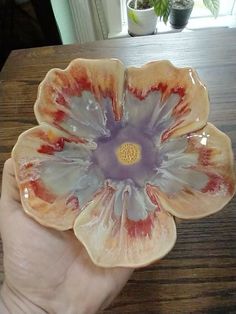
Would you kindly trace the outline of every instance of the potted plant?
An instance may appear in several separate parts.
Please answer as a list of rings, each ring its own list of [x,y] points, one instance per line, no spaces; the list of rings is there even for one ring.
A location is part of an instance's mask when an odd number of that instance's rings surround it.
[[[158,17],[166,23],[170,14],[170,21],[171,25],[175,28],[182,28],[186,26],[194,5],[194,0],[128,0],[127,3],[128,25],[128,31],[131,36],[146,35],[153,34],[156,29],[157,19]],[[219,0],[203,0],[205,7],[210,10],[214,17],[218,17],[219,7]]]
[[[128,27],[128,31],[131,36],[137,36],[154,34],[156,29],[157,22],[157,18],[160,17],[166,23],[168,19],[169,13],[169,0],[129,0],[127,3]]]
[[[191,14],[194,4],[194,0],[172,0],[171,2],[169,20],[173,28],[184,28],[188,23],[189,18]],[[210,10],[214,17],[217,17],[219,10],[219,4],[220,6],[219,0],[203,0],[203,2],[206,8]]]
[[[189,18],[191,14],[194,5],[194,1],[192,0],[173,0],[171,4],[170,14],[169,19],[169,21],[173,28],[180,29],[180,28],[184,28],[188,23]]]

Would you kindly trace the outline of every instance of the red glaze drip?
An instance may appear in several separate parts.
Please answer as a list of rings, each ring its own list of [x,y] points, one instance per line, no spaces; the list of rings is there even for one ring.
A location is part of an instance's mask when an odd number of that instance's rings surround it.
[[[176,87],[171,89],[171,93],[175,93],[179,95],[180,96],[180,100],[176,106],[175,107],[173,111],[173,115],[177,116],[181,116],[185,115],[191,111],[190,107],[189,107],[188,103],[185,102],[183,98],[184,98],[185,94],[185,89],[182,87]]]
[[[143,237],[147,236],[151,237],[152,227],[153,229],[154,224],[154,220],[155,216],[154,213],[150,213],[146,219],[137,221],[134,221],[127,219],[126,226],[128,233],[130,237],[138,237],[143,236]]]
[[[188,105],[189,104],[185,104],[179,111],[178,114],[181,115],[181,116],[186,114],[190,112],[191,110]]]
[[[40,153],[51,155],[53,155],[55,151],[53,147],[54,146],[46,145],[41,145],[41,146],[37,151]]]
[[[129,88],[127,88],[129,92],[130,92],[134,95],[139,99],[141,100],[146,99],[144,98],[148,95],[147,94],[143,95],[141,90],[138,89],[134,87],[130,86],[127,87]]]
[[[69,142],[71,141],[65,138],[61,137],[55,142],[53,143],[48,144],[50,145],[45,144],[41,145],[41,146],[37,151],[40,153],[51,155],[54,155],[55,152],[59,152],[63,150],[64,148],[65,142]]]
[[[63,93],[69,96],[81,96],[82,91],[89,91],[94,94],[95,97],[98,101],[102,97],[106,98],[107,97],[112,100],[112,106],[115,118],[115,120],[120,120],[123,113],[119,105],[115,96],[114,90],[116,89],[115,82],[113,76],[105,77],[106,81],[105,87],[100,85],[92,84],[91,79],[88,74],[86,69],[82,69],[78,72],[74,69],[70,72],[73,76],[75,81],[74,86],[66,87],[62,88]],[[69,108],[69,106],[62,94],[56,98],[56,102]],[[58,112],[55,121],[59,122],[64,119],[64,115]]]
[[[24,169],[28,169],[32,167],[33,165],[33,163],[31,162],[27,162],[29,163],[24,164],[23,168],[24,166]]]
[[[220,191],[223,185],[225,185],[224,178],[218,175],[214,174],[207,174],[209,178],[209,180],[206,186],[201,190],[204,193],[208,193],[206,192],[212,193],[216,193]]]
[[[161,141],[163,142],[169,138],[174,132],[175,131],[174,129],[183,122],[183,120],[179,120],[181,121],[175,123],[172,127],[165,131],[163,133],[161,137]]]
[[[29,180],[32,176],[32,172],[34,165],[34,163],[32,162],[29,162],[25,163],[20,166],[19,177],[20,181],[23,182]]]
[[[185,115],[191,111],[191,110],[188,105],[189,104],[183,103],[180,99],[180,101],[175,107],[173,111],[173,115],[177,116],[181,116]]]
[[[43,184],[39,179],[35,180],[30,180],[28,184],[28,187],[33,191],[35,196],[49,203],[53,203],[55,201],[56,197],[56,196],[49,192]]]
[[[220,191],[222,188],[223,192],[225,189],[225,193],[227,192],[231,195],[233,195],[235,191],[235,187],[233,181],[226,177],[221,176],[216,174],[208,173],[207,173],[209,180],[207,184],[202,190],[203,193],[208,193],[206,192],[212,193],[216,193]]]
[[[52,112],[53,118],[54,118],[54,122],[55,122],[59,123],[65,119],[66,113],[64,111],[60,110],[59,110],[55,112]]]
[[[69,107],[67,102],[64,97],[62,93],[58,93],[56,97],[56,102],[61,105],[67,107]]]
[[[143,91],[137,88],[130,86],[127,87],[128,91],[130,92],[138,98],[138,99],[143,100],[147,97],[150,92],[157,91],[161,91],[159,92],[163,93],[165,92],[167,88],[167,84],[161,82],[159,83],[154,85],[150,87],[150,89],[144,94],[143,95]]]
[[[79,208],[79,201],[77,196],[73,195],[71,195],[66,201],[66,206],[70,207],[73,210],[78,210]]]
[[[159,90],[160,91],[163,93],[165,92],[168,86],[168,85],[161,82],[160,82],[157,87],[156,89],[156,86],[153,86],[151,89],[151,91]]]
[[[146,192],[150,199],[153,204],[157,205],[156,211],[160,211],[160,205],[158,201],[158,198],[156,192],[156,187],[149,184],[147,184]]]
[[[79,77],[75,77],[76,85],[77,85],[77,89],[79,93],[80,95],[81,93],[81,91],[88,90],[88,91],[92,91],[92,84],[87,75],[87,73],[84,73],[84,75]]]
[[[39,130],[32,134],[36,137],[38,137],[44,141],[48,142],[49,145],[53,145],[58,141],[52,141],[48,136],[47,131]],[[80,143],[86,143],[87,141],[78,137],[73,136],[69,135],[67,136],[71,137],[69,139],[64,137],[61,137],[65,140],[64,141],[71,143],[69,142]],[[58,135],[57,138],[59,138]],[[50,130],[49,131],[50,133]]]
[[[130,86],[127,87],[129,92],[130,92],[134,95],[139,99],[142,100],[146,98],[148,94],[152,91],[159,91],[163,94],[166,92],[168,85],[164,83],[160,82],[160,83],[153,85],[144,95],[142,91],[143,90],[138,89],[134,87]],[[188,104],[182,102],[182,100],[185,94],[185,89],[182,87],[176,87],[171,89],[172,94],[173,93],[178,93],[181,98],[180,102],[177,105],[174,109],[173,112],[174,115],[178,115],[181,116],[185,115],[191,111]],[[172,127],[164,132],[163,133],[161,137],[162,142],[166,140],[174,133],[174,129],[184,121],[182,120],[181,120],[177,122]],[[167,95],[164,96],[167,97]]]
[[[99,93],[105,98],[110,98],[112,101],[112,108],[114,115],[116,121],[120,121],[123,115],[123,107],[118,103],[117,98],[114,91],[116,89],[114,77],[111,74],[107,79],[109,82],[108,88],[106,87],[107,88],[103,91],[100,85],[99,88]]]
[[[213,149],[202,146],[203,147],[198,148],[198,154],[199,152],[198,161],[201,165],[206,166],[213,165],[213,162],[211,162],[212,155],[213,153]]]
[[[57,92],[56,90],[49,86],[47,90],[46,97],[46,103],[42,106],[42,110],[43,114],[47,114],[54,117],[53,118],[57,125],[64,120],[66,115],[63,111],[59,110],[56,113],[51,111],[51,106],[48,110],[47,104],[56,101],[58,104],[69,108],[69,103],[65,100],[65,95],[69,97],[72,96],[76,96],[80,97],[83,91],[89,91],[94,95],[98,102],[103,97],[108,97],[112,100],[112,104],[113,110],[115,116],[115,120],[120,120],[122,116],[122,111],[121,106],[118,102],[116,92],[117,86],[117,82],[112,74],[105,73],[98,71],[97,73],[96,69],[91,68],[86,65],[81,64],[78,66],[71,66],[67,73],[59,71],[56,72],[57,81],[56,82],[61,88],[61,92]]]
[[[181,87],[174,87],[176,88],[172,88],[171,92],[174,93],[180,94],[179,95],[182,99],[185,95],[185,88]]]

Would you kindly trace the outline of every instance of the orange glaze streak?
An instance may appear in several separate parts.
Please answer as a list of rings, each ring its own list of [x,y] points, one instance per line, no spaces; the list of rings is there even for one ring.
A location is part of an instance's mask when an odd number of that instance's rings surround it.
[[[52,84],[53,83],[49,83],[45,82],[42,88],[42,94],[43,98],[41,102],[41,106],[43,110],[44,110],[48,109],[48,105],[47,104],[52,102],[52,95],[56,94],[55,93],[55,89]]]
[[[49,130],[47,134],[47,131],[39,130],[37,130],[33,133],[34,137],[38,137],[44,141],[48,142],[50,146],[50,144],[55,144],[58,140],[60,137],[54,133],[52,134],[55,136],[55,140],[53,142],[52,140],[49,136],[48,133],[52,131]],[[87,141],[82,139],[78,137],[72,136],[69,134],[68,133],[69,138],[61,137],[65,140],[64,141],[68,142],[81,143],[83,144],[88,142]]]
[[[61,93],[63,95],[76,95],[80,96],[80,91],[74,79],[73,74],[72,72],[67,73],[63,72],[57,72],[57,78],[54,83],[55,86],[60,86],[61,88]],[[59,93],[60,93],[60,92],[56,92]]]
[[[47,120],[49,123],[55,121],[53,120],[57,120],[59,121],[64,119],[64,117],[65,113],[61,110],[57,110],[58,111],[53,110],[53,108],[49,105],[48,104],[52,103],[54,100],[50,97],[46,96],[44,100],[44,104],[42,104],[42,100],[38,107],[38,110],[44,118],[43,122],[44,121]],[[45,119],[45,117],[46,115],[47,119]],[[57,112],[59,111],[59,113]]]
[[[32,137],[37,137],[43,140],[44,141],[45,141],[49,142],[49,138],[47,133],[45,131],[38,129],[32,134],[34,136]]]
[[[81,65],[79,68],[73,67],[69,71],[69,73],[60,72],[56,72],[55,79],[54,77],[53,85],[57,85],[61,86],[61,92],[58,92],[50,85],[43,86],[45,90],[44,95],[44,104],[46,105],[40,106],[42,113],[51,116],[56,125],[61,123],[66,117],[66,113],[61,110],[53,111],[51,107],[45,106],[48,104],[55,101],[60,105],[69,108],[69,104],[65,99],[65,95],[74,96],[81,96],[82,91],[89,91],[94,94],[94,95],[98,101],[102,97],[109,97],[112,101],[112,107],[115,118],[115,120],[121,120],[123,113],[122,107],[119,108],[117,97],[115,97],[116,81],[112,75],[101,75],[101,77],[98,77],[98,82],[92,83],[91,76],[92,73],[85,67]]]
[[[114,95],[115,95],[115,81],[112,75],[105,77],[104,76],[103,85],[99,84],[93,84],[90,79],[86,68],[83,68],[78,71],[75,69],[71,69],[71,74],[74,78],[75,82],[74,86],[63,88],[63,93],[72,96],[81,96],[82,91],[89,91],[94,94],[95,98],[99,101],[101,96],[110,98],[112,101],[112,105],[114,114],[116,120],[120,120],[123,113],[121,109],[119,109],[117,100]],[[63,105],[65,105],[63,97],[56,99]],[[60,115],[58,121],[61,117]],[[67,106],[68,108],[68,103]]]
[[[101,83],[96,84],[92,84],[91,87],[91,91],[95,96],[95,98],[99,101],[102,97],[106,98],[110,98],[112,102],[112,110],[116,121],[120,121],[123,115],[123,108],[119,106],[117,99],[115,96],[116,83],[114,78],[113,75],[104,76],[104,77],[100,79]]]
[[[67,87],[63,87],[62,89],[62,93],[65,95],[66,93],[66,95],[75,96],[81,96],[81,91],[77,83],[75,82],[74,81],[74,86]]]
[[[83,67],[82,65],[78,68],[80,69],[72,68],[70,69],[70,73],[71,73],[76,83],[77,93],[78,91],[81,95],[81,92],[84,90],[92,91],[92,84],[90,76],[86,67]]]
[[[44,96],[47,104],[55,100],[59,104],[68,108],[69,106],[65,99],[64,95],[75,96],[81,96],[82,91],[89,91],[94,94],[94,95],[98,101],[102,97],[109,97],[112,101],[112,106],[115,117],[115,120],[120,120],[123,114],[122,108],[120,108],[116,97],[115,96],[116,82],[113,76],[105,73],[97,77],[97,81],[92,82],[92,76],[96,77],[96,71],[93,72],[86,67],[82,65],[78,67],[71,67],[68,73],[61,72],[57,72],[53,84],[61,86],[61,93],[55,94],[55,89],[51,86],[45,86],[45,92]],[[47,114],[53,117],[53,119],[57,124],[64,120],[66,115],[63,111],[59,110],[55,112],[49,109],[44,104],[43,109],[44,114]]]
[[[91,90],[91,83],[89,80],[85,69],[82,69],[74,74],[74,69],[71,69],[70,73],[67,74],[63,72],[57,72],[53,82],[50,84],[61,86],[61,92],[56,92],[52,85],[44,85],[44,105],[40,106],[42,113],[51,116],[56,124],[61,122],[65,119],[66,115],[65,111],[60,110],[54,111],[52,107],[46,105],[55,102],[69,109],[69,105],[66,101],[64,95],[75,96],[81,96],[81,91],[86,90]],[[73,80],[69,79],[68,75],[72,76]]]
[[[42,88],[42,97],[40,98],[40,102],[38,105],[38,111],[43,115],[47,115],[51,117],[51,114],[52,110],[49,104],[53,103],[52,96],[55,92],[55,89],[50,85],[45,83]]]
[[[119,103],[118,105],[117,97],[115,97],[115,81],[113,76],[111,74],[107,79],[106,77],[107,86],[105,86],[105,89],[101,88],[100,84],[99,86],[99,90],[101,95],[105,98],[107,97],[111,99],[112,101],[112,108],[115,118],[116,121],[120,121],[123,115],[123,107],[120,107],[119,109]]]
[[[54,73],[53,82],[52,82],[54,86],[59,86],[63,88],[70,88],[68,87],[72,86],[72,81],[68,75],[62,70],[56,70]]]

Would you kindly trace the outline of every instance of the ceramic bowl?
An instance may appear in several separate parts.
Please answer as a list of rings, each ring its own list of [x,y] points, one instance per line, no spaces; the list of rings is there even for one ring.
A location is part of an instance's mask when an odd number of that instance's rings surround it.
[[[186,219],[200,218],[219,211],[232,197],[235,191],[235,179],[233,165],[233,157],[230,140],[227,136],[207,121],[209,110],[208,92],[192,68],[177,68],[167,61],[151,62],[139,68],[133,67],[126,68],[119,60],[113,59],[89,60],[76,58],[65,70],[57,69],[50,70],[40,85],[34,110],[39,125],[21,134],[13,150],[12,154],[15,164],[16,177],[20,190],[22,203],[25,211],[42,225],[61,230],[73,229],[76,237],[83,243],[94,263],[104,267],[124,266],[129,267],[138,267],[146,265],[161,258],[171,250],[176,240],[176,229],[174,216]]]

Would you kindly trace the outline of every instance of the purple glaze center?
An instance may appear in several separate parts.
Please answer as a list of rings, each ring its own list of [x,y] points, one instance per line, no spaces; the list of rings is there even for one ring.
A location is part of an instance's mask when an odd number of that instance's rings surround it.
[[[153,174],[153,170],[158,167],[158,154],[157,149],[153,144],[152,137],[145,134],[139,129],[128,125],[123,126],[119,125],[121,126],[114,131],[113,131],[109,137],[103,137],[97,140],[97,147],[94,153],[93,158],[93,162],[102,170],[104,175],[106,179],[119,180],[124,180],[131,179],[136,185],[140,186],[144,186],[147,179]],[[140,145],[141,149],[141,159],[136,163],[129,165],[125,165],[119,162],[116,155],[116,149],[121,145],[127,142],[134,143]]]

